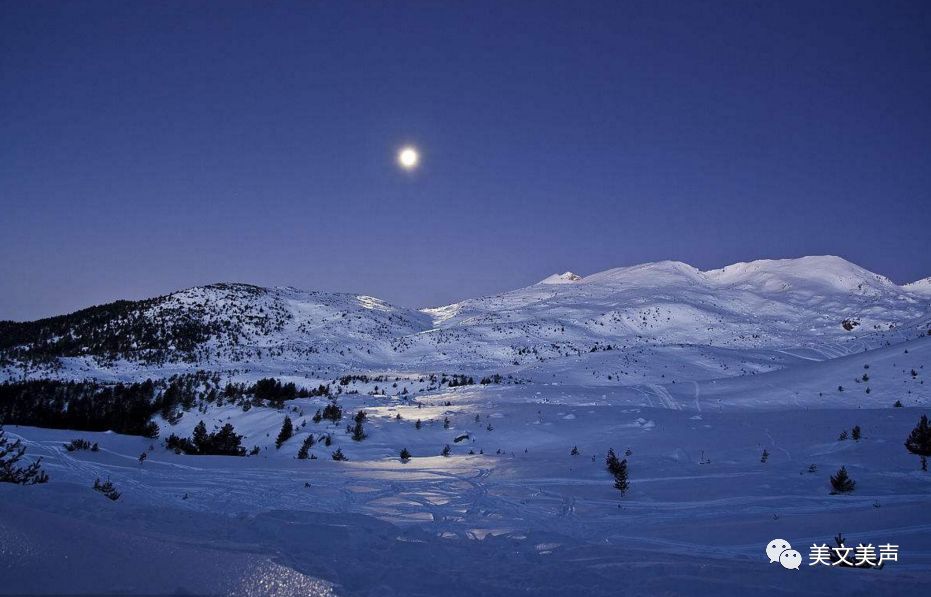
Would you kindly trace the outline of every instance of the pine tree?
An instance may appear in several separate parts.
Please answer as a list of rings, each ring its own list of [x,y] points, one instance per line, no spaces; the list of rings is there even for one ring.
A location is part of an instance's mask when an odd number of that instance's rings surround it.
[[[579,455],[579,451],[576,445],[572,449],[571,448],[570,455],[575,456]]]
[[[768,451],[764,448],[760,458],[761,463],[766,463],[768,459],[769,455]]]
[[[410,460],[412,456],[410,452],[409,452],[407,448],[403,448],[400,452],[400,454],[399,455],[402,463],[406,463]]]
[[[363,425],[366,418],[365,411],[358,411],[357,415],[354,418],[354,423],[348,427],[353,441],[362,441],[366,436]]]
[[[282,426],[276,440],[276,448],[280,449],[281,445],[293,436],[293,425],[289,416],[285,416]]]
[[[191,441],[198,452],[204,452],[209,443],[208,439],[208,435],[205,423],[201,420],[195,427],[192,433]]]
[[[237,456],[245,456],[246,452],[245,447],[241,446],[241,440],[243,436],[235,433],[235,429],[231,423],[227,423],[217,432],[209,436],[208,446],[209,454]]]
[[[110,499],[114,501],[118,500],[121,494],[115,487],[109,479],[105,483],[101,483],[99,477],[94,481],[93,489],[103,494]]]
[[[348,459],[342,452],[340,448],[336,448],[338,449],[336,451],[332,453],[332,459],[335,461],[347,461]]]
[[[923,471],[927,471],[927,459],[931,454],[931,426],[930,428],[927,415],[922,415],[918,424],[911,432],[904,445],[908,451],[921,457],[921,465]]]
[[[297,457],[299,459],[307,459],[309,456],[309,449],[314,445],[315,441],[313,434],[309,434],[304,440],[301,447],[298,452]]]
[[[28,485],[46,483],[49,479],[47,474],[41,470],[41,457],[25,467],[18,467],[18,463],[24,456],[26,449],[21,440],[10,442],[6,437],[2,426],[0,426],[0,482],[4,482]]]
[[[419,430],[422,428],[422,423],[420,419],[417,419],[415,423],[415,427],[418,431]]]
[[[612,447],[608,452],[606,456],[606,467],[613,475],[617,471],[619,464],[619,460],[614,451]]]
[[[837,472],[836,474],[830,477],[830,482],[833,489],[832,494],[853,492],[856,484],[849,476],[845,466],[842,466]]]
[[[449,457],[451,452],[451,448],[447,443],[443,449],[441,453],[441,455],[445,457]]]
[[[844,429],[840,434],[838,438],[838,441],[844,441],[848,439],[848,432]]]
[[[614,484],[615,488],[619,490],[622,496],[626,493],[629,488],[628,473],[628,466],[627,459],[622,459],[617,466],[617,470],[614,474],[615,483]]]
[[[608,450],[606,457],[606,467],[615,479],[615,487],[624,495],[629,487],[628,474],[628,465],[626,459],[620,460],[612,448]]]
[[[88,440],[80,439],[81,438],[72,440],[69,444],[65,444],[64,446],[67,451],[70,452],[81,450],[87,450],[91,449],[91,444]]]
[[[858,441],[861,439],[861,429],[859,425],[857,425],[852,428],[851,432],[851,436],[853,440]]]
[[[444,429],[449,429],[450,427],[450,419],[447,417],[445,417],[444,420]]]

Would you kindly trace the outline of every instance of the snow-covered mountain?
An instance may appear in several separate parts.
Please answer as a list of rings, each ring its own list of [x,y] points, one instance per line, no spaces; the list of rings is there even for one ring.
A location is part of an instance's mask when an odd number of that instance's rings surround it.
[[[38,365],[42,375],[52,366],[64,375],[84,376],[95,371],[143,376],[167,367],[307,373],[313,371],[494,371],[552,378],[570,374],[599,383],[661,379],[686,370],[691,378],[737,375],[780,368],[793,359],[821,359],[852,353],[927,334],[931,323],[931,297],[927,280],[903,286],[835,256],[740,263],[705,272],[681,262],[666,261],[613,269],[583,277],[567,272],[517,290],[420,311],[394,306],[373,297],[227,284],[198,287],[139,302],[122,301],[36,322],[0,324],[0,345],[9,378]]]
[[[0,324],[3,376],[157,380],[138,384],[27,382],[0,386],[7,438],[22,442],[52,480],[34,487],[0,483],[0,550],[18,554],[0,574],[0,585],[12,593],[115,592],[256,595],[369,595],[389,591],[406,595],[512,595],[528,589],[543,595],[649,593],[732,595],[793,593],[925,594],[931,577],[931,477],[903,444],[930,404],[931,296],[921,282],[903,287],[836,257],[743,263],[704,272],[680,262],[651,263],[584,276],[561,274],[521,289],[418,312],[364,296],[221,283],[136,302],[122,301],[36,322]],[[902,558],[872,572],[810,568],[788,572],[765,556],[766,543],[778,536],[802,549],[831,540],[840,528],[851,543],[902,546]],[[203,429],[208,438],[227,429],[247,457],[181,449]],[[627,464],[624,493],[606,464],[610,449]],[[834,489],[841,469],[856,481],[855,491]]]
[[[609,270],[581,278],[564,275],[547,278],[536,285],[495,296],[472,299],[444,307],[424,310],[434,318],[436,328],[420,336],[454,337],[461,354],[478,362],[493,361],[498,354],[518,364],[528,364],[528,352],[539,361],[601,351],[609,345],[620,352],[648,350],[664,346],[696,346],[726,349],[780,351],[803,348],[817,358],[851,352],[926,333],[931,305],[926,296],[899,286],[884,278],[837,257],[806,257],[801,259],[744,263],[704,272],[681,262],[665,261]]]
[[[352,347],[373,345],[428,329],[431,320],[419,311],[392,306],[374,297],[337,293],[305,292],[290,287],[264,288],[252,285],[223,283],[193,288],[142,301],[119,301],[61,316],[26,323],[0,322],[0,354],[11,369],[34,367],[84,370],[130,370],[144,376],[153,369],[172,364],[188,368],[245,367],[267,363],[300,361],[306,363],[334,361],[353,363]]]
[[[931,296],[931,276],[905,285],[902,287],[909,292],[922,295]]]

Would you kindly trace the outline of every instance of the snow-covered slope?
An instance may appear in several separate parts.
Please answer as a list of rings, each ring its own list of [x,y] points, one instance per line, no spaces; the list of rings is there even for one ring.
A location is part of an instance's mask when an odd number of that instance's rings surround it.
[[[929,299],[837,257],[807,257],[799,259],[735,264],[722,269],[703,272],[684,263],[667,261],[614,269],[556,285],[551,277],[536,285],[495,296],[467,300],[456,304],[424,311],[432,316],[437,329],[419,336],[420,341],[433,337],[437,346],[455,342],[464,362],[532,365],[555,359],[585,359],[609,346],[620,355],[665,346],[697,345],[727,349],[780,351],[803,348],[819,358],[849,353],[927,333],[929,318]]]
[[[52,478],[48,484],[25,487],[0,482],[0,552],[12,554],[0,567],[1,587],[12,594],[135,594],[492,596],[637,595],[927,595],[931,578],[931,477],[902,443],[929,405],[931,384],[926,384],[931,337],[766,374],[721,380],[602,388],[559,384],[493,384],[441,389],[414,397],[345,393],[338,400],[347,413],[365,410],[365,441],[353,441],[343,422],[315,421],[310,414],[330,403],[327,397],[297,398],[281,409],[200,403],[162,431],[187,435],[201,419],[210,430],[230,422],[259,453],[245,458],[175,454],[158,440],[112,433],[6,426],[8,437],[22,440]],[[876,570],[808,566],[811,545],[831,544],[840,531],[851,545],[897,545],[901,557]],[[779,536],[805,555],[799,571],[787,571],[766,557],[765,546]],[[604,463],[609,448],[628,461],[629,487],[620,495]],[[830,479],[843,466],[857,483],[853,493],[833,495]],[[112,503],[91,488],[97,478],[111,480],[122,495]],[[294,437],[275,443],[285,415],[294,421]],[[99,445],[98,451],[64,449],[76,437]],[[313,435],[309,458],[295,457]],[[338,448],[349,460],[331,458]]]
[[[361,295],[301,291],[290,287],[265,288],[244,284],[213,284],[138,302],[122,301],[53,318],[25,323],[0,322],[0,366],[5,357],[8,371],[32,368],[37,376],[58,370],[60,374],[117,371],[141,378],[161,369],[207,369],[268,367],[293,369],[294,364],[344,363],[348,367],[369,367],[373,359],[368,354],[374,346],[389,346],[392,340],[428,329],[431,320],[418,311],[393,306],[377,298]]]
[[[647,264],[585,276],[558,276],[519,290],[417,312],[363,296],[227,285],[196,288],[147,301],[115,303],[40,322],[0,325],[0,343],[9,376],[155,377],[196,368],[217,370],[188,383],[205,384],[271,373],[308,389],[327,382],[334,391],[295,397],[278,404],[203,391],[186,406],[155,412],[160,438],[6,424],[7,438],[23,441],[29,459],[40,457],[50,482],[26,487],[0,482],[0,553],[13,555],[0,566],[0,587],[12,593],[182,593],[244,595],[567,595],[926,594],[931,583],[931,476],[902,444],[931,403],[930,297],[920,286],[901,287],[836,257],[754,262],[705,272],[675,261]],[[851,545],[895,544],[902,557],[872,571],[807,565],[810,546],[833,542],[839,531]],[[251,454],[246,457],[186,455],[168,448],[168,435],[192,436],[200,421],[210,431],[232,424]],[[764,548],[775,536],[791,542],[807,559],[799,571],[768,562]],[[629,486],[622,495],[605,465],[609,448],[628,463]],[[430,372],[474,372],[504,373],[490,383],[456,384]],[[831,477],[842,467],[856,481],[855,491],[834,495]],[[92,488],[106,478],[123,494],[111,502]],[[313,416],[337,402],[343,419]],[[66,448],[76,438],[99,445],[97,451]],[[383,373],[335,380],[336,372],[377,372]],[[361,439],[346,424],[365,421]]]
[[[784,367],[796,358],[822,359],[865,350],[927,334],[931,317],[931,297],[921,282],[903,287],[840,258],[825,256],[740,263],[704,272],[681,262],[667,261],[613,269],[583,277],[567,272],[511,292],[418,311],[397,307],[371,297],[225,284],[194,288],[147,301],[115,304],[28,324],[0,323],[0,338],[9,377],[39,365],[36,374],[47,375],[51,363],[63,375],[85,376],[95,372],[147,377],[166,367],[289,373],[371,371],[487,371],[549,378],[567,375],[574,380],[613,384],[663,380],[671,375],[705,378],[753,373]]]
[[[927,296],[931,296],[931,276],[905,285],[903,287],[907,292]]]

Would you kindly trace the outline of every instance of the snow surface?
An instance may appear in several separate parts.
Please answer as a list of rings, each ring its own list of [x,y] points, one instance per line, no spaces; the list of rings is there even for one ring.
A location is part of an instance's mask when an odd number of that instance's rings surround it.
[[[421,312],[400,309],[371,297],[270,289],[246,293],[234,287],[192,289],[172,296],[171,310],[198,303],[225,322],[233,311],[247,322],[236,354],[218,337],[205,361],[151,366],[133,362],[103,364],[92,357],[69,359],[56,376],[134,379],[193,369],[213,369],[240,380],[274,374],[307,386],[331,382],[340,372],[387,374],[390,383],[352,381],[339,400],[347,415],[365,409],[367,439],[354,443],[341,425],[310,420],[325,398],[291,400],[284,409],[207,406],[187,412],[175,426],[159,420],[163,433],[189,434],[200,419],[211,429],[230,421],[260,453],[247,458],[178,456],[152,440],[115,434],[5,426],[8,436],[23,438],[31,456],[41,456],[52,481],[38,487],[0,486],[0,592],[279,595],[414,595],[823,594],[918,595],[931,589],[931,478],[902,444],[919,417],[930,412],[931,302],[914,284],[903,287],[836,257],[813,257],[796,260],[760,261],[704,272],[674,261],[610,270],[565,283],[552,282]],[[810,544],[830,543],[839,531],[849,543],[898,544],[901,558],[878,571],[807,567]],[[785,538],[805,556],[801,571],[789,571],[768,562],[763,549],[772,538]],[[620,497],[603,465],[607,448],[629,454],[631,491]],[[430,383],[429,374],[444,372],[474,375],[501,373],[506,383],[447,388]],[[843,464],[858,484],[850,495],[831,495],[828,478]],[[306,434],[332,433],[334,444],[310,448],[317,460],[295,459]],[[90,488],[96,478],[110,478],[124,495],[113,503]],[[295,422],[295,435],[278,450],[273,443],[286,413]],[[66,452],[62,444],[79,437],[100,443],[100,452]],[[864,431],[859,441],[837,439],[856,424]],[[414,454],[407,464],[397,458],[402,447]],[[338,446],[349,462],[329,458]],[[860,322],[852,331],[840,325],[847,318]],[[272,315],[264,321],[246,317],[260,311]]]
[[[903,287],[906,291],[917,294],[926,295],[931,295],[931,276],[905,285]]]

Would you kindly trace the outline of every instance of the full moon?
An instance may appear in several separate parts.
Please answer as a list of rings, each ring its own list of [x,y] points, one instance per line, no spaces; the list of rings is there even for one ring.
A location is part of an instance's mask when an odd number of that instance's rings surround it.
[[[401,167],[406,170],[412,170],[417,167],[419,160],[419,152],[414,148],[409,146],[401,149],[398,155],[398,162]]]

